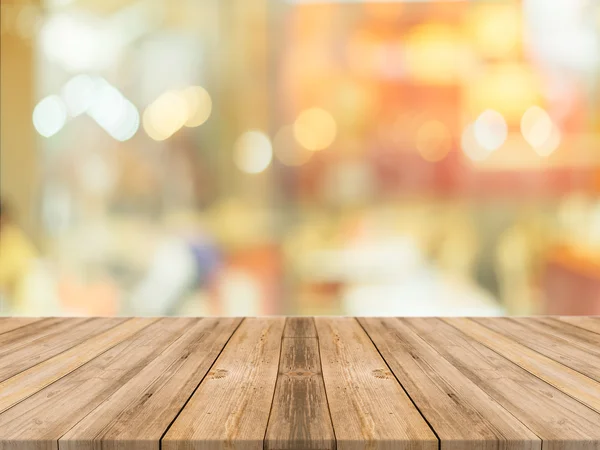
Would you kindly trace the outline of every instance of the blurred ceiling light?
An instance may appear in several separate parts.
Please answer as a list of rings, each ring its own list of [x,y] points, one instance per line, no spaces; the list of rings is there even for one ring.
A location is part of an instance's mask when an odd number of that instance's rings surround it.
[[[508,127],[504,118],[499,112],[492,110],[486,110],[477,118],[474,124],[474,134],[475,138],[482,147],[490,152],[494,151],[502,146],[506,140],[508,135]]]
[[[110,66],[118,54],[120,45],[118,32],[103,27],[100,20],[85,16],[60,13],[47,19],[41,30],[40,39],[43,52],[49,60],[60,64],[68,70],[73,71],[100,70]]]
[[[82,73],[70,79],[63,87],[61,91],[61,95],[67,107],[68,112],[71,117],[76,117],[86,112],[92,103],[96,86],[95,80],[91,77]]]
[[[268,167],[272,160],[272,146],[269,137],[261,131],[254,130],[243,133],[236,141],[234,147],[234,162],[241,171],[252,174],[263,172]]]
[[[323,109],[315,107],[302,111],[294,123],[294,135],[299,144],[308,150],[315,151],[324,149],[330,146],[335,139],[337,131],[337,126],[335,121],[331,114]]]
[[[462,136],[461,142],[461,146],[463,151],[471,160],[476,161],[482,161],[486,159],[491,153],[491,152],[482,146],[475,137],[474,126],[473,124],[469,124],[465,129]]]
[[[34,109],[32,118],[35,129],[42,136],[48,138],[59,132],[65,124],[67,119],[67,109],[62,99],[56,95],[50,95],[39,102]]]
[[[44,6],[48,8],[61,8],[73,3],[74,0],[44,0]]]
[[[524,114],[521,120],[521,131],[526,141],[536,150],[542,147],[550,138],[553,132],[554,123],[546,111],[538,106],[531,106]]]
[[[416,146],[423,159],[430,162],[438,162],[445,158],[451,149],[452,140],[450,132],[445,124],[439,121],[432,120],[423,124],[418,130],[416,140]]]
[[[479,53],[483,56],[493,58],[510,57],[518,47],[521,37],[522,24],[521,9],[520,5],[506,2],[496,2],[494,3],[483,3],[474,5],[471,9],[469,19],[469,25],[472,29],[473,42],[476,46]]]
[[[187,127],[196,127],[202,125],[210,117],[212,109],[212,101],[208,92],[202,86],[191,86],[185,89],[184,89],[182,93],[188,105],[188,117],[184,125]]]
[[[593,76],[600,62],[600,41],[598,37],[598,27],[590,15],[594,12],[592,8],[599,2],[595,0],[554,0],[550,2],[546,0],[524,0],[523,5],[526,29],[530,31],[527,37],[528,49],[534,58],[546,66],[570,70],[586,72]]]
[[[305,164],[311,157],[313,153],[298,144],[294,137],[293,127],[290,125],[286,125],[281,128],[276,135],[273,141],[275,155],[282,164],[289,166],[299,166]]]
[[[143,115],[143,125],[146,132],[151,138],[157,141],[165,140],[182,128],[188,119],[188,103],[180,91],[175,91],[171,90],[164,93],[160,96],[151,104],[146,109]]]

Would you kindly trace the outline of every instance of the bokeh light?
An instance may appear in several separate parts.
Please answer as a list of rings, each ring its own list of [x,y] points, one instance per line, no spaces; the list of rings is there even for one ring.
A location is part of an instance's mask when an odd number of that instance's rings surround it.
[[[518,5],[513,3],[503,2],[496,2],[492,3],[479,4],[474,7],[469,18],[469,23],[471,27],[473,41],[480,53],[490,58],[498,58],[509,57],[515,54],[521,39],[522,21],[521,13]]]
[[[294,123],[294,135],[299,144],[305,148],[312,151],[322,150],[328,147],[334,142],[337,131],[337,126],[335,120],[331,114],[322,108],[315,107],[302,111]]]
[[[418,130],[416,138],[416,147],[420,154],[426,161],[433,162],[440,161],[445,158],[451,149],[452,139],[449,129],[444,123],[436,120],[431,120],[424,123]]]
[[[521,131],[525,139],[536,151],[544,146],[544,145],[551,137],[553,133],[554,124],[548,113],[545,110],[538,106],[531,106],[524,114],[521,120]]]
[[[145,110],[143,116],[143,127],[147,134],[153,139],[157,141],[161,141],[167,139],[179,130],[185,124],[188,119],[188,104],[185,97],[178,91],[171,90],[166,92],[160,96],[151,104]]]
[[[544,157],[548,156],[556,151],[559,147],[561,143],[562,139],[562,135],[560,129],[553,122],[551,129],[548,139],[543,142],[540,146],[534,148],[537,154]]]
[[[134,136],[138,130],[140,125],[140,117],[137,109],[130,101],[126,99],[124,108],[122,110],[118,118],[108,131],[111,136],[117,140],[123,142],[128,140]]]
[[[469,74],[468,88],[466,92],[470,114],[474,114],[486,109],[492,109],[504,115],[509,122],[518,121],[526,110],[533,104],[541,102],[543,84],[540,79],[540,74],[527,64],[519,63],[495,63],[479,67]]]
[[[281,128],[274,137],[273,144],[275,156],[282,164],[289,166],[299,166],[304,164],[309,161],[313,153],[298,144],[294,137],[293,127],[289,125],[281,127]]]
[[[272,145],[268,136],[263,132],[255,130],[244,132],[237,140],[234,146],[234,161],[237,167],[242,171],[246,173],[253,174],[259,173],[265,170],[271,163],[273,154]]]
[[[485,160],[491,153],[491,151],[482,146],[475,136],[475,128],[473,124],[469,124],[463,132],[461,140],[461,146],[464,154],[472,160],[476,162]]]
[[[80,74],[70,79],[63,87],[61,91],[61,95],[67,107],[69,115],[72,117],[76,117],[86,112],[92,103],[96,87],[96,81],[88,75]]]
[[[422,82],[437,84],[444,84],[453,82],[459,77],[464,68],[465,54],[465,45],[458,33],[450,26],[435,24],[417,26],[407,38],[406,51],[406,69],[416,79]],[[463,61],[462,65],[456,61]]]
[[[34,109],[33,114],[33,124],[37,132],[42,136],[47,138],[52,136],[59,132],[65,125],[67,118],[67,108],[62,99],[57,95],[50,95],[41,100]]]
[[[94,92],[92,101],[87,112],[106,132],[118,141],[125,141],[134,136],[139,127],[140,120],[137,108],[127,99],[123,95],[119,90],[101,78],[97,83],[98,86]]]
[[[196,127],[201,125],[207,121],[211,114],[212,108],[212,101],[208,92],[202,86],[191,86],[185,89],[184,89],[182,93],[188,105],[188,117],[184,125],[187,127]]]
[[[499,112],[492,110],[486,110],[475,121],[473,130],[475,138],[481,147],[491,152],[501,147],[504,143],[508,135],[508,126],[503,116]]]

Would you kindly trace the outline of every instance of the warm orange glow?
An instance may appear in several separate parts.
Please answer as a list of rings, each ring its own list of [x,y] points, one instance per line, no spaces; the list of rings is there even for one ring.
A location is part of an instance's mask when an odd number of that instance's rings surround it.
[[[153,139],[159,141],[167,139],[180,129],[185,123],[188,118],[188,105],[184,96],[178,91],[167,91],[156,99],[152,104],[147,107],[143,115],[143,126],[147,134]]]
[[[314,107],[306,110],[299,115],[294,124],[294,135],[299,144],[308,150],[315,151],[324,149],[330,146],[335,139],[337,131],[336,123],[331,114],[323,109]]]
[[[293,127],[288,125],[281,128],[275,136],[273,143],[275,155],[282,164],[289,166],[299,166],[307,162],[311,157],[313,153],[298,144],[294,137]]]
[[[182,94],[186,101],[188,106],[188,112],[187,110],[188,117],[184,125],[187,127],[196,127],[202,125],[210,116],[212,109],[212,101],[208,92],[200,86],[190,86],[182,91]]]
[[[425,161],[436,162],[445,158],[451,149],[451,136],[450,132],[445,124],[439,121],[432,120],[423,124],[419,129],[417,133],[416,144],[417,149]]]

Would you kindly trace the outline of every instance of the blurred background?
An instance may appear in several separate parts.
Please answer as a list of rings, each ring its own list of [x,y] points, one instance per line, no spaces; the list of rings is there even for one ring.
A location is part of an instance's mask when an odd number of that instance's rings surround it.
[[[267,315],[278,314],[396,315],[481,315],[600,314],[600,0],[403,1],[321,0],[1,0],[1,156],[0,315]]]

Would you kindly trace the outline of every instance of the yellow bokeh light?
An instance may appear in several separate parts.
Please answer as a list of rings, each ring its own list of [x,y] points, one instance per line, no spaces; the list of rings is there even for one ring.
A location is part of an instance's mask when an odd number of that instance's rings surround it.
[[[294,135],[298,143],[308,150],[315,151],[321,150],[327,148],[334,142],[337,132],[337,126],[335,121],[331,114],[323,109],[315,107],[306,110],[301,113],[296,120],[293,127]]]
[[[416,146],[423,159],[430,162],[435,162],[440,161],[446,157],[451,148],[452,141],[450,132],[445,124],[439,121],[432,120],[423,124],[418,130],[416,140]]]
[[[265,170],[270,164],[272,160],[272,146],[269,137],[261,131],[252,130],[244,133],[236,140],[234,147],[234,162],[241,171],[251,174],[259,173]]]
[[[275,155],[282,164],[289,166],[299,166],[306,163],[311,157],[313,153],[298,144],[298,143],[294,138],[293,126],[287,125],[279,130],[274,139],[273,143]]]
[[[208,92],[200,86],[190,86],[182,91],[182,94],[186,101],[188,106],[188,118],[184,125],[187,127],[196,127],[201,125],[207,121],[211,114],[212,110],[212,101]]]
[[[159,141],[167,139],[180,129],[184,125],[188,119],[188,104],[185,98],[180,91],[167,91],[156,99],[153,103],[146,108],[143,115],[143,126],[147,134],[153,139]]]
[[[474,6],[471,10],[471,14],[468,22],[471,28],[472,37],[472,41],[476,46],[479,53],[485,57],[496,58],[509,57],[514,55],[518,49],[521,38],[522,22],[520,7],[518,4],[514,4],[502,2],[483,4]]]
[[[416,26],[407,39],[406,48],[406,67],[412,77],[423,82],[439,84],[451,83],[457,80],[467,65],[467,55],[465,43],[458,33],[449,26],[436,24]]]
[[[484,109],[494,109],[500,113],[511,123],[518,122],[525,111],[533,104],[539,103],[541,96],[541,83],[539,77],[535,70],[523,64],[514,63],[496,65],[487,70],[482,76],[475,79],[471,82],[467,91],[470,114],[477,114]]]

